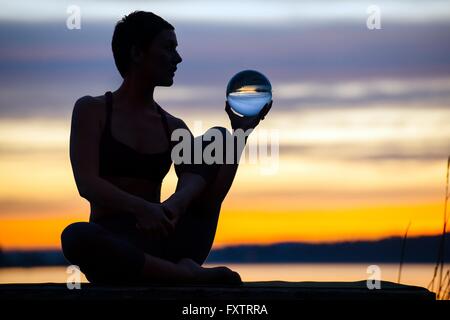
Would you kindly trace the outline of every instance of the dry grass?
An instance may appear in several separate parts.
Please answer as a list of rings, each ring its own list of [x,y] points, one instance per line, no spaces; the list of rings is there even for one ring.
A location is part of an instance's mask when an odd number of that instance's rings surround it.
[[[408,232],[411,225],[411,221],[409,221],[408,225],[405,232],[402,243],[401,254],[399,270],[397,283],[398,282],[399,284],[401,280],[401,275],[403,266],[406,243]]]
[[[447,162],[446,186],[445,193],[445,199],[443,221],[443,228],[441,238],[440,237],[438,252],[433,277],[428,286],[428,289],[436,292],[436,298],[440,300],[450,300],[450,269],[446,270],[444,274],[445,252],[445,245],[447,224],[449,218],[447,214],[447,208],[449,196],[449,182],[450,160],[450,155]]]

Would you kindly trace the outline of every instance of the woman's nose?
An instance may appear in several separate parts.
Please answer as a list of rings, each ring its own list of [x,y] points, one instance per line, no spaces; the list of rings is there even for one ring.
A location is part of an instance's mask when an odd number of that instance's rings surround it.
[[[177,51],[176,56],[176,60],[175,60],[177,64],[181,63],[183,60],[179,53]]]

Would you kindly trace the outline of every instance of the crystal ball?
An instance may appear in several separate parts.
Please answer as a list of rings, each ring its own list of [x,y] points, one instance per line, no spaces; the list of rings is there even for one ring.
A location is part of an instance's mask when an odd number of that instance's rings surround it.
[[[244,116],[256,116],[266,104],[272,100],[272,86],[268,79],[260,72],[253,70],[244,70],[234,75],[228,83],[226,93],[227,101],[233,111],[238,114]]]

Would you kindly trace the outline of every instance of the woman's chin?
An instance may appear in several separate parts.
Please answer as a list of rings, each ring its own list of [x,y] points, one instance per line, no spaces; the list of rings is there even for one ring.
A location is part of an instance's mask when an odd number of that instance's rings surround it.
[[[158,85],[159,86],[169,87],[173,85],[174,81],[172,77],[171,78],[165,79],[166,80],[160,82]]]

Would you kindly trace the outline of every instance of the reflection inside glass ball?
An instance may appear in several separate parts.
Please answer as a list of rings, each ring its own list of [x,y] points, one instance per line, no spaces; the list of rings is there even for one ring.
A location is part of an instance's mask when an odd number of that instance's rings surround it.
[[[262,73],[252,70],[245,70],[236,74],[229,82],[227,88],[227,99],[228,103],[234,112],[243,116],[256,116],[266,104],[272,100],[272,88],[268,79]]]

